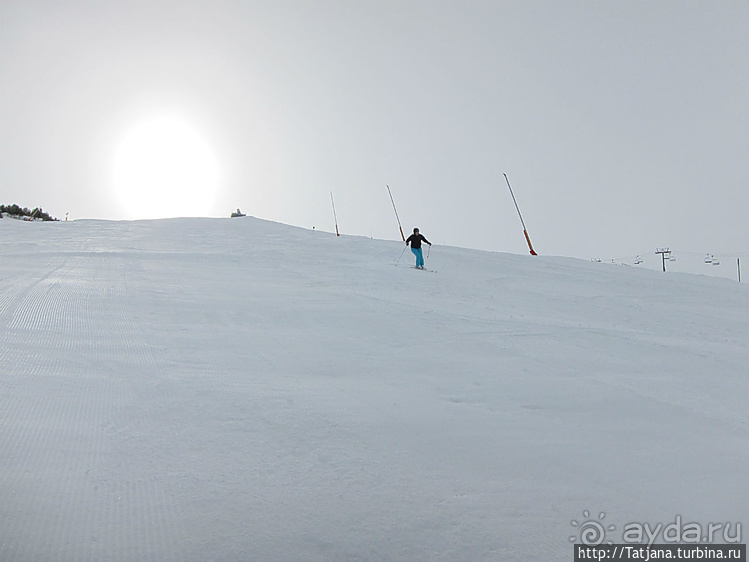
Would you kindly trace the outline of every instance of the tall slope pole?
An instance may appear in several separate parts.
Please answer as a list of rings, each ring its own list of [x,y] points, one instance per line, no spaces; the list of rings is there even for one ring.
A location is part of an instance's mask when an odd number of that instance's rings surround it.
[[[332,206],[333,210],[335,225],[336,235],[340,237],[338,226],[336,212],[333,197],[332,190],[330,193]]]
[[[508,178],[507,174],[503,174],[505,178],[513,200],[515,206],[521,222],[523,229],[524,235],[528,245],[530,252],[530,254],[536,256],[537,254],[533,248],[523,219],[521,214],[515,197]]]
[[[394,201],[389,185],[386,185],[387,188],[389,193],[394,210],[403,242],[404,240],[405,242],[405,238],[401,224]]]

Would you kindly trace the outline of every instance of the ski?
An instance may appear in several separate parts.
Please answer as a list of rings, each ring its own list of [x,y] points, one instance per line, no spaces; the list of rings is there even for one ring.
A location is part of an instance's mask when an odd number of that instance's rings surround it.
[[[391,265],[400,268],[407,268],[428,272],[433,273],[437,273],[437,270],[427,269],[428,268],[421,269],[416,267],[416,266],[405,264],[396,263]]]

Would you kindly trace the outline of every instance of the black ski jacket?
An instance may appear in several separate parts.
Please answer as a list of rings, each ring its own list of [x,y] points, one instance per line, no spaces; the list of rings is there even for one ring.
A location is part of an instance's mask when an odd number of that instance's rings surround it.
[[[424,236],[420,234],[413,234],[409,236],[406,240],[406,246],[410,243],[411,247],[417,249],[421,247],[422,241],[430,245],[431,247],[431,244]]]

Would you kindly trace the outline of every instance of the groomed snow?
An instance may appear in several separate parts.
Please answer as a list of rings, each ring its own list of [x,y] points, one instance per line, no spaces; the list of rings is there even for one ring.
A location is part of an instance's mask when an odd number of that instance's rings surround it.
[[[82,561],[267,561],[432,560],[572,561],[571,537],[586,509],[618,528],[631,522],[748,522],[746,497],[749,468],[749,313],[748,287],[725,279],[672,274],[559,258],[508,255],[434,246],[426,265],[438,273],[413,271],[410,251],[395,266],[403,244],[308,231],[246,217],[241,219],[180,219],[140,222],[82,221],[46,224],[0,220],[0,560],[5,562]]]

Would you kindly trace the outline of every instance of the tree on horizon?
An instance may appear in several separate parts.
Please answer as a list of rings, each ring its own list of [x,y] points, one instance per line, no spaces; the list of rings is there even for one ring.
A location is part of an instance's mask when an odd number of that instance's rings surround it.
[[[51,216],[43,210],[40,206],[33,209],[29,209],[25,207],[21,207],[15,203],[11,205],[0,205],[0,218],[2,218],[4,214],[21,217],[26,217],[30,219],[39,219],[43,221],[58,221],[59,219]]]

